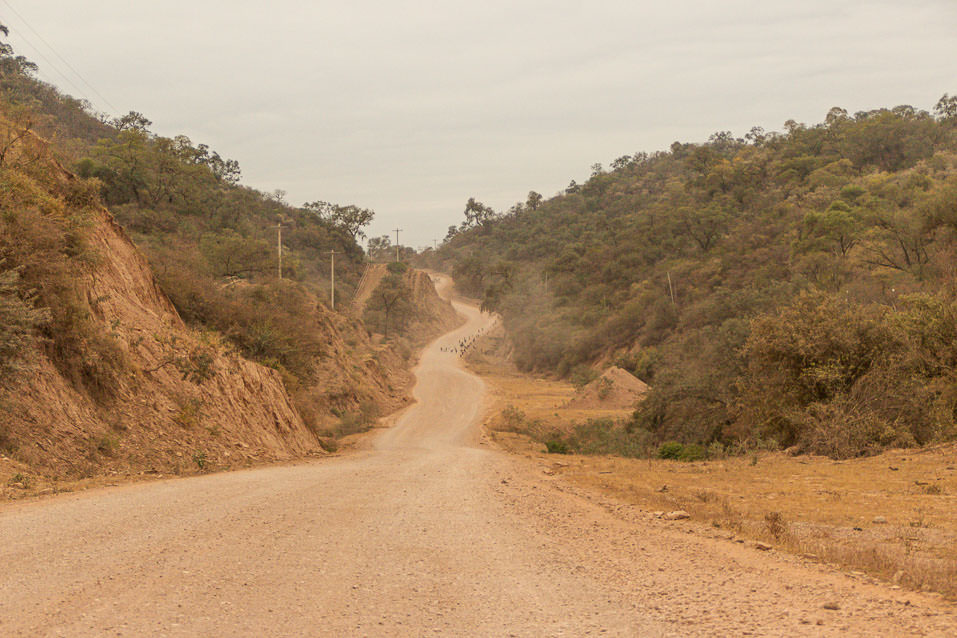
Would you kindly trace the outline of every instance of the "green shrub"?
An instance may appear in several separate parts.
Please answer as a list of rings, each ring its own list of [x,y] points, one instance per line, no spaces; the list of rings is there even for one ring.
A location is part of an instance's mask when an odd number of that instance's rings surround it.
[[[658,448],[657,455],[659,459],[678,460],[686,462],[706,460],[708,457],[708,451],[703,446],[696,444],[683,444],[673,441],[662,443]]]
[[[545,442],[546,452],[552,454],[567,454],[571,453],[569,446],[565,441],[558,439],[550,439]]]
[[[24,299],[18,287],[19,274],[15,269],[0,273],[0,381],[11,378],[12,373],[21,370],[24,366],[25,356],[28,348],[35,340],[37,329],[49,320],[50,315],[47,310],[34,308],[30,294]],[[0,268],[4,264],[0,260]]]
[[[95,446],[96,451],[107,456],[112,456],[118,448],[119,444],[119,438],[114,434],[109,432],[105,432],[96,439]]]
[[[598,383],[597,397],[599,400],[603,400],[607,398],[610,394],[613,388],[613,384],[610,379],[605,378],[601,378]]]
[[[684,446],[678,456],[679,460],[687,462],[700,461],[707,459],[707,450],[701,445],[692,443]]]
[[[728,453],[724,445],[718,441],[713,441],[708,445],[707,452],[707,457],[710,459],[721,459],[726,457]]]
[[[523,411],[512,405],[508,405],[500,412],[503,429],[515,432],[519,432],[526,421],[526,416]]]
[[[659,446],[657,454],[659,459],[679,460],[684,450],[684,446],[680,443],[672,441],[663,443]]]
[[[332,437],[336,438],[367,431],[375,424],[379,414],[378,408],[374,402],[367,400],[360,403],[356,410],[347,410],[340,413],[339,422],[334,428],[320,432],[320,436]]]
[[[598,372],[589,366],[581,364],[573,367],[569,373],[569,381],[578,388],[581,388],[598,378],[599,374]]]
[[[201,399],[184,395],[177,395],[174,399],[176,410],[172,418],[174,422],[184,428],[191,429],[198,427],[204,418],[202,411],[203,403]]]
[[[605,418],[601,419],[590,419],[574,426],[569,443],[576,453],[589,454],[605,454],[636,458],[647,456],[651,437],[651,433],[639,428],[631,428],[627,422]]]

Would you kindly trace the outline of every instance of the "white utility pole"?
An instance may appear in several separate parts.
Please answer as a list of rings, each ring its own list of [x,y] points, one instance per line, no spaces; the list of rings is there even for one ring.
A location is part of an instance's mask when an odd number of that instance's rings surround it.
[[[400,233],[402,229],[396,228],[394,230],[396,234],[396,254],[395,261],[398,262],[399,260],[399,233]]]
[[[331,249],[330,253],[331,257],[331,282],[330,305],[332,310],[336,309],[335,308],[335,257],[336,251]]]
[[[282,277],[282,248],[281,221],[277,225],[277,243],[278,265],[278,277],[281,281]]]

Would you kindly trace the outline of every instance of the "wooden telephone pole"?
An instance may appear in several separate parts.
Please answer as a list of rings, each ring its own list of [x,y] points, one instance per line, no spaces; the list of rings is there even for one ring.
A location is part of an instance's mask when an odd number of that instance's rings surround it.
[[[399,233],[400,233],[402,229],[397,228],[393,230],[396,234],[396,252],[395,261],[398,262],[399,260]]]

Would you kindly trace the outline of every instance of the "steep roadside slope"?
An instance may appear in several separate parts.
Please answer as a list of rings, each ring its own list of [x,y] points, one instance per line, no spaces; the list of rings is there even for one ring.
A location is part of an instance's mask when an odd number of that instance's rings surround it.
[[[4,167],[2,177],[7,191],[0,249],[4,270],[15,269],[39,289],[57,286],[43,277],[41,265],[30,261],[33,237],[23,235],[29,225],[39,221],[64,234],[82,218],[83,257],[64,256],[77,316],[85,327],[73,361],[57,355],[57,339],[38,339],[26,353],[24,370],[1,380],[0,442],[4,452],[0,478],[39,476],[77,478],[107,473],[134,471],[176,472],[229,466],[249,460],[286,459],[320,451],[316,437],[308,430],[291,403],[278,372],[250,362],[233,353],[214,336],[195,333],[184,324],[137,249],[104,208],[94,200],[78,201],[83,183],[53,161],[41,140],[32,140],[30,150],[44,165],[30,174]]]
[[[352,316],[327,311],[318,305],[315,314],[305,319],[322,338],[324,350],[315,362],[316,373],[312,384],[294,389],[294,403],[308,426],[314,431],[326,433],[337,430],[336,426],[342,419],[362,412],[371,418],[393,412],[411,401],[410,392],[413,380],[409,360],[387,344],[377,344],[360,319]]]

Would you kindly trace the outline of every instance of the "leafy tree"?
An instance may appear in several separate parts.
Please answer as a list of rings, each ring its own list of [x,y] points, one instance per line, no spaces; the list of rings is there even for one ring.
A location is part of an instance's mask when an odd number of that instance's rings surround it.
[[[392,245],[391,240],[388,235],[383,235],[378,237],[374,237],[369,239],[367,251],[370,258],[375,261],[382,261],[388,259],[395,254]]]
[[[469,198],[464,210],[465,220],[463,224],[463,229],[478,227],[486,227],[496,216],[495,211],[491,208],[478,201],[474,198]]]
[[[957,95],[951,96],[945,93],[937,103],[934,110],[936,116],[942,120],[953,120],[957,119]]]
[[[345,229],[354,240],[366,237],[362,229],[369,224],[370,224],[374,217],[374,211],[352,205],[346,206],[336,206],[336,212],[333,217],[333,223]]]
[[[727,229],[730,216],[720,204],[714,203],[706,207],[696,210],[689,207],[682,207],[678,212],[679,227],[681,231],[687,234],[702,251],[708,251]]]
[[[38,66],[22,55],[15,55],[14,50],[10,44],[4,41],[0,41],[0,77],[7,78],[5,77],[21,75],[32,76],[38,70]],[[4,25],[0,23],[0,32],[5,37],[9,35],[9,29]]]
[[[232,230],[221,233],[204,235],[200,241],[200,248],[215,277],[248,277],[265,273],[273,268],[275,263],[274,246],[263,239],[244,237]]]
[[[392,333],[401,332],[406,326],[414,310],[411,299],[411,291],[402,273],[390,271],[382,279],[367,302],[363,317],[370,329],[380,332],[387,337]]]
[[[514,285],[516,270],[514,265],[505,261],[500,261],[491,268],[488,274],[488,278],[490,282],[485,289],[481,309],[486,312],[495,312],[499,310],[506,294],[511,291]]]
[[[154,123],[142,114],[136,111],[130,111],[129,113],[114,120],[113,124],[118,131],[132,130],[147,134],[149,133],[149,128]]]
[[[833,247],[834,252],[844,258],[853,247],[859,243],[862,224],[859,212],[846,203],[840,200],[836,200],[823,212],[811,211],[805,215],[804,226],[809,236],[823,240]]]
[[[303,208],[317,215],[321,218],[346,231],[353,240],[367,237],[362,229],[370,224],[375,214],[373,210],[351,205],[342,206],[320,201],[305,203]]]

